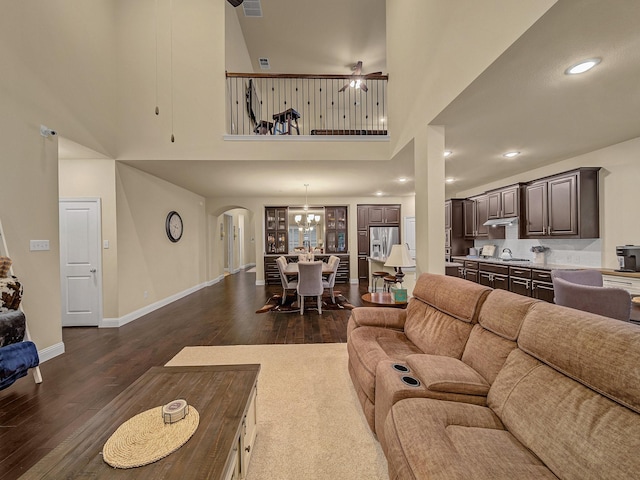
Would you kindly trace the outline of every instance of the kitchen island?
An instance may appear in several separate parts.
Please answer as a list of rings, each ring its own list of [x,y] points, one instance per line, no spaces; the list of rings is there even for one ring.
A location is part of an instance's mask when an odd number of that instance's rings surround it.
[[[395,275],[395,271],[393,267],[386,267],[384,264],[386,263],[387,257],[373,257],[367,257],[369,274],[368,278],[369,292],[373,292],[373,278],[372,276],[373,272],[382,271],[387,272],[391,275]],[[404,279],[402,284],[403,288],[407,290],[407,296],[410,297],[416,282],[416,271],[415,267],[403,268],[405,274]],[[378,291],[382,291],[381,281],[378,281]]]

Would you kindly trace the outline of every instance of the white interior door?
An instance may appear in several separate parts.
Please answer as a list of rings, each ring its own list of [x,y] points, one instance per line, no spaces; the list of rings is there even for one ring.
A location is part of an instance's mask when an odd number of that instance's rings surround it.
[[[70,200],[66,199],[60,201],[59,207],[60,229],[61,294],[62,312],[62,326],[98,326],[102,316],[101,257],[101,234],[100,199],[86,199]]]
[[[415,217],[405,217],[405,242],[407,245],[411,258],[415,260],[416,254],[416,240],[415,221]]]
[[[235,231],[233,225],[233,216],[225,214],[225,226],[228,233],[227,238],[227,257],[226,261],[228,273],[234,274],[234,237]]]

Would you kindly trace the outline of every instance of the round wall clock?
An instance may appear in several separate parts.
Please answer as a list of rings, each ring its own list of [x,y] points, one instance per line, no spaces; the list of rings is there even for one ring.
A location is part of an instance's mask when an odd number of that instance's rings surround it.
[[[182,236],[183,232],[183,222],[179,214],[175,211],[171,211],[167,216],[165,225],[166,229],[166,233],[169,239],[174,243],[179,241]]]

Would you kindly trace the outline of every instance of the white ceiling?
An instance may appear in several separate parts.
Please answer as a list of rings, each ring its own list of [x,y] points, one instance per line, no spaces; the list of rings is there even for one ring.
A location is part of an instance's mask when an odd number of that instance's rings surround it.
[[[640,136],[640,0],[559,0],[551,9],[430,123],[446,126],[446,147],[455,153],[446,161],[446,175],[457,179],[446,192],[461,191],[570,157]],[[386,70],[385,27],[385,0],[295,0],[262,0],[263,18],[244,18],[241,6],[236,9],[254,67],[258,72],[257,57],[269,57],[273,73],[349,73],[349,66],[358,60],[364,61],[363,73]],[[412,156],[407,148],[392,162],[314,162],[312,168],[307,162],[233,161],[130,161],[126,163],[207,197],[238,196],[279,196],[300,193],[311,167],[314,180],[312,190],[335,196],[371,195],[378,190],[390,195],[408,195],[414,192],[414,181],[402,184],[397,181],[398,176],[413,176]],[[581,76],[565,76],[563,71],[576,61],[595,56],[603,58],[600,66]],[[61,158],[74,157],[72,145],[61,138]],[[502,152],[519,150],[523,154],[512,160],[503,159]],[[277,176],[279,182],[263,182],[269,176]]]
[[[460,191],[513,175],[640,136],[640,0],[560,0],[443,111],[430,123],[446,126],[446,148],[454,152],[446,162],[446,175],[457,180],[447,190]],[[585,74],[572,76],[563,74],[568,67],[582,60],[594,57],[603,59],[599,65]],[[523,152],[513,160],[505,159],[501,154],[513,150]]]

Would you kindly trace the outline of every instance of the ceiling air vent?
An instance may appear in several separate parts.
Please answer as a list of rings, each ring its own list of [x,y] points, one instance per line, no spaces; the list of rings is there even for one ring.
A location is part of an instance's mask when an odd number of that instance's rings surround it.
[[[261,17],[264,15],[262,14],[261,1],[259,0],[245,0],[242,5],[243,5],[244,13],[245,17]]]
[[[262,70],[269,70],[270,68],[269,59],[267,58],[259,58],[259,65]]]

